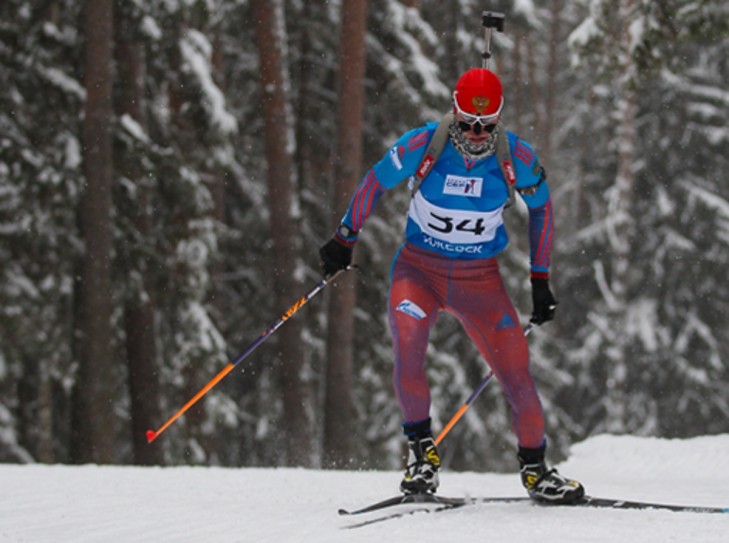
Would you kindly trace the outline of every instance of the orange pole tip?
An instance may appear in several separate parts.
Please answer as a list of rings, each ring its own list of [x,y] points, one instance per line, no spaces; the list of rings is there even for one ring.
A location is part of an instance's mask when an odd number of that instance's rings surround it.
[[[158,434],[156,432],[152,430],[148,430],[146,433],[146,437],[149,444],[150,443],[155,440]]]

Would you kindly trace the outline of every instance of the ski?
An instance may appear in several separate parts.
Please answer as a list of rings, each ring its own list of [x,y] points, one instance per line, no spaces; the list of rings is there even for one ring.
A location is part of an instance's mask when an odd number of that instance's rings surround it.
[[[432,494],[405,494],[392,497],[352,511],[340,508],[338,512],[339,515],[357,515],[375,511],[399,505],[414,504],[433,504],[446,505],[450,507],[456,507],[468,504],[468,500],[461,498],[451,498],[439,496]]]
[[[368,516],[367,519],[357,523],[348,525],[343,528],[348,529],[354,529],[394,519],[401,518],[419,513],[436,513],[456,508],[469,503],[458,500],[456,503],[438,505],[438,502],[432,501],[421,501],[419,506],[417,502],[410,502],[413,506],[405,510],[400,509],[393,513],[377,516]],[[389,509],[385,509],[382,511],[389,511]]]
[[[585,507],[630,510],[664,510],[676,512],[705,513],[729,513],[729,507],[722,507],[672,504],[586,496],[576,502],[568,504],[553,503],[534,500],[528,497],[467,497],[462,498],[438,496],[431,494],[411,494],[392,497],[355,510],[339,509],[339,514],[349,516],[367,513],[401,505],[414,504],[433,504],[440,507],[431,510],[438,511],[482,503],[511,503],[528,502],[536,506],[549,507]]]
[[[700,506],[694,505],[682,505],[615,499],[586,496],[578,502],[572,505],[577,506],[596,507],[601,508],[622,509],[645,510],[651,509],[654,510],[664,510],[676,512],[705,513],[729,513],[729,507]],[[539,505],[558,505],[559,504],[546,504]]]

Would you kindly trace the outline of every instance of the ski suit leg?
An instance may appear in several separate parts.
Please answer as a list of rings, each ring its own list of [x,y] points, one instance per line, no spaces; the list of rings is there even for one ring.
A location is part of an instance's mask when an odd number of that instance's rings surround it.
[[[430,388],[424,367],[427,347],[430,331],[436,320],[441,305],[427,273],[418,267],[416,261],[403,248],[397,256],[392,269],[388,308],[388,317],[392,338],[395,358],[393,374],[393,384],[404,422],[411,423],[428,419],[431,402]]]
[[[467,264],[454,271],[445,310],[453,313],[460,321],[482,356],[493,370],[503,389],[511,409],[513,430],[521,447],[537,448],[542,446],[545,440],[543,410],[533,378],[530,371],[528,346],[515,309],[505,290],[496,259],[483,263],[478,271]]]

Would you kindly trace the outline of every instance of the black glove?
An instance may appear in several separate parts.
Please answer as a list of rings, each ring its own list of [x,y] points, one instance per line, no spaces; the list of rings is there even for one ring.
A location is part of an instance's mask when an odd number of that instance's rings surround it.
[[[548,279],[542,278],[531,278],[532,290],[533,312],[530,321],[536,325],[540,325],[553,319],[556,307],[558,303],[555,299],[550,289]]]
[[[321,247],[319,253],[321,261],[321,268],[325,278],[329,278],[337,272],[346,268],[351,265],[353,248],[350,246],[345,246],[334,237]]]

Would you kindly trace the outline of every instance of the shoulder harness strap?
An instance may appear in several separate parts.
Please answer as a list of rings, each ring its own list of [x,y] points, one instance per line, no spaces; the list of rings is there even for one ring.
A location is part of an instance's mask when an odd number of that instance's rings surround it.
[[[411,194],[414,196],[417,192],[424,179],[429,173],[442,152],[448,138],[449,127],[454,117],[453,113],[449,112],[443,116],[430,141],[423,157],[413,177],[413,182],[411,188]]]
[[[423,157],[412,179],[411,193],[414,197],[424,179],[430,172],[442,152],[448,138],[449,127],[454,118],[453,113],[449,112],[444,115],[434,133],[430,141]],[[499,123],[496,150],[497,159],[510,197],[505,207],[510,207],[514,201],[514,188],[516,184],[516,175],[513,165],[507,133],[503,126]]]
[[[514,190],[517,180],[511,154],[507,131],[500,123],[498,127],[498,136],[496,144],[496,153],[499,164],[507,189],[509,195],[509,199],[505,207],[509,207],[513,205],[514,201]]]

